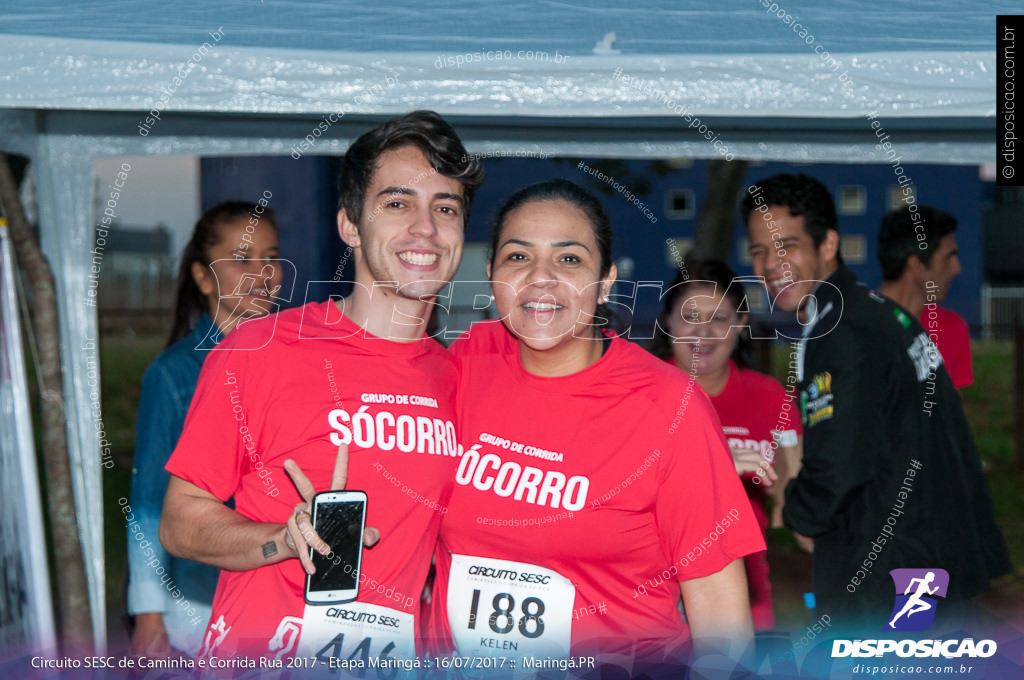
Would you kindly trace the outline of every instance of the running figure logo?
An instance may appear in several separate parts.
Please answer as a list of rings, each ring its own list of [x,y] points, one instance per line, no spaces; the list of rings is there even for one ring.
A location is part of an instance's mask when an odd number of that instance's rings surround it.
[[[896,590],[895,602],[890,619],[881,631],[893,631],[912,632],[925,630],[933,624],[937,603],[936,597],[946,597],[950,575],[944,569],[935,569],[897,569],[890,571]]]

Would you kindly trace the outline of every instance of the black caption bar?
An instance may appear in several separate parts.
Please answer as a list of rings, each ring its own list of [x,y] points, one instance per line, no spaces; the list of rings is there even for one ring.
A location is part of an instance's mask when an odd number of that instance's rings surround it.
[[[1024,136],[1016,135],[1016,97],[1015,87],[1018,80],[1016,76],[1018,44],[1024,47],[1024,15],[997,15],[996,55],[997,69],[996,109],[997,127],[997,173],[996,186],[1024,187],[1024,147],[1018,144]],[[1020,66],[1024,69],[1024,60]]]

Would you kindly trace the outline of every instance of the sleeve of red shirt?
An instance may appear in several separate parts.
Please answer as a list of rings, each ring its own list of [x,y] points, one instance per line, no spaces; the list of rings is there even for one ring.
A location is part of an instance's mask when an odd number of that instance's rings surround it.
[[[736,559],[765,549],[765,542],[732,460],[719,420],[709,400],[700,388],[695,385],[684,408],[680,399],[674,400],[683,410],[677,429],[670,433],[672,450],[662,453],[660,491],[657,497],[655,514],[666,556],[679,569],[675,579],[683,581],[716,573]]]
[[[194,484],[224,501],[233,496],[238,486],[246,460],[240,427],[247,412],[244,387],[248,360],[251,352],[243,350],[230,351],[233,338],[229,335],[207,358],[202,368],[195,393],[185,421],[183,432],[171,457],[165,467],[168,472]],[[231,335],[241,334],[242,328]]]

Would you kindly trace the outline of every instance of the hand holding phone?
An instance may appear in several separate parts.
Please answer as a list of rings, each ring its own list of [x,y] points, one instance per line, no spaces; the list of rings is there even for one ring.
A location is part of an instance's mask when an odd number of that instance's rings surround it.
[[[325,604],[351,602],[357,598],[362,551],[362,536],[365,525],[367,498],[363,491],[329,491],[316,494],[314,498],[312,520],[316,533],[332,548],[330,553],[323,555],[309,547],[309,554],[316,571],[307,575],[304,593],[305,601],[310,604]]]
[[[313,501],[316,492],[312,484],[295,461],[289,459],[284,462],[285,469],[304,501],[295,505],[293,513],[287,521],[284,539],[286,545],[300,561],[307,574],[314,574],[316,569],[310,557],[310,548],[314,549],[322,555],[328,554],[332,547],[318,535],[312,524]],[[330,490],[335,491],[344,491],[347,482],[348,445],[342,444],[338,449]],[[366,547],[373,547],[380,539],[380,532],[374,528],[367,528],[363,531],[362,544]]]

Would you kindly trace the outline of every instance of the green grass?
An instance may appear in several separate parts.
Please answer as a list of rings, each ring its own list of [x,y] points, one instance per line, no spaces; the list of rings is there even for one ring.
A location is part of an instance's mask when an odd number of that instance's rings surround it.
[[[137,410],[141,391],[142,377],[147,366],[163,348],[166,338],[151,336],[108,336],[101,339],[100,353],[101,361],[102,409],[105,428],[110,441],[114,467],[103,472],[106,595],[109,639],[116,645],[126,634],[120,619],[125,610],[126,540],[125,518],[117,499],[129,497]]]
[[[973,343],[974,369],[974,383],[962,391],[966,411],[982,460],[989,464],[988,478],[998,521],[1006,540],[1016,573],[998,580],[997,590],[1020,597],[1024,594],[1024,497],[1020,490],[1024,480],[1024,460],[1018,461],[1015,454],[1013,415],[1013,349],[1011,341],[986,341]]]
[[[125,516],[121,511],[120,498],[127,498],[129,494],[131,471],[130,466],[118,465],[103,472],[103,514],[107,617],[108,638],[115,641],[123,634],[124,628],[120,620],[121,615],[125,612],[125,589],[127,569],[127,545]]]
[[[140,398],[142,377],[147,366],[163,348],[166,337],[142,336],[129,337],[102,337],[100,350],[102,377],[102,409],[105,428],[113,451],[130,453],[134,448],[136,415]]]
[[[1011,341],[975,341],[972,346],[974,362],[974,383],[961,391],[966,413],[974,431],[976,443],[983,459],[996,467],[1011,466],[1014,456],[1012,405],[1012,388],[1013,366],[1012,345]]]

